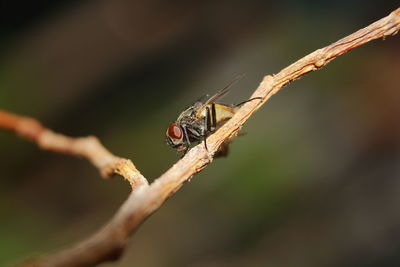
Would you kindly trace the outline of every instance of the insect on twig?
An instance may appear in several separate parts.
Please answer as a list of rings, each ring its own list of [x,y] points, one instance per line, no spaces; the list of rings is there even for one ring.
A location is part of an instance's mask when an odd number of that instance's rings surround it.
[[[263,99],[260,97],[255,97],[237,104],[230,104],[232,105],[217,103],[215,102],[225,96],[229,91],[231,86],[240,79],[243,75],[236,78],[223,88],[210,97],[207,95],[194,103],[182,112],[178,117],[176,121],[168,126],[166,132],[166,143],[179,152],[186,154],[192,143],[204,141],[205,148],[208,150],[206,140],[207,137],[214,132],[231,118],[243,104],[256,99]],[[225,148],[227,150],[227,143]]]

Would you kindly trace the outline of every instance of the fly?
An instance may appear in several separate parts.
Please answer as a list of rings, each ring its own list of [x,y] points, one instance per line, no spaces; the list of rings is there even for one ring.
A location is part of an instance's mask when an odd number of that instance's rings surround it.
[[[192,143],[197,143],[203,141],[207,150],[206,138],[213,133],[231,118],[243,104],[256,99],[262,99],[261,97],[257,97],[247,100],[235,105],[216,103],[216,102],[228,93],[230,86],[238,80],[237,77],[226,86],[210,97],[207,95],[190,106],[179,115],[176,121],[168,126],[166,132],[166,143],[178,151],[186,154]],[[227,144],[225,148],[227,150]]]

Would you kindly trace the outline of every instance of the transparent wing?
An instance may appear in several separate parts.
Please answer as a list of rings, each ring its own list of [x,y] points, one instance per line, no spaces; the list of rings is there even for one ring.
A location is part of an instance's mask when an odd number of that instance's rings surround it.
[[[199,108],[197,112],[197,115],[200,115],[203,111],[206,106],[210,104],[215,102],[225,96],[229,91],[231,86],[241,79],[242,77],[243,79],[244,74],[240,74],[242,75],[239,75],[227,84],[224,88],[220,89],[217,93],[207,99]]]

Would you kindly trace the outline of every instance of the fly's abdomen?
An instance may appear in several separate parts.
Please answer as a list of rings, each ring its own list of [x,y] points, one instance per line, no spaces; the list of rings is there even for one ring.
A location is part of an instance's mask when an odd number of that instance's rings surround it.
[[[216,121],[218,125],[219,124],[226,121],[232,117],[235,113],[236,112],[235,108],[230,106],[219,104],[215,104]]]

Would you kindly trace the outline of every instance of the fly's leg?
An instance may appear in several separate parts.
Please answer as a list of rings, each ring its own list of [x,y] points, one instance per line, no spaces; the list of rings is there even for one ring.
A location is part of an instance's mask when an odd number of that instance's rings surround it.
[[[212,103],[211,106],[211,111],[209,107],[206,107],[206,115],[204,118],[204,126],[201,134],[203,138],[206,150],[208,151],[208,149],[206,139],[208,135],[208,133],[210,133],[215,129],[217,125],[216,112],[215,103]]]
[[[213,124],[213,120],[212,120],[209,107],[206,107],[206,116],[204,118],[204,126],[206,127],[203,127],[203,135],[205,135],[205,132],[210,132],[212,130]]]
[[[212,121],[211,125],[213,128],[214,129],[215,129],[217,125],[216,112],[215,103],[212,103],[211,106],[211,113]],[[210,130],[211,132],[211,129]]]
[[[184,154],[186,154],[189,149],[189,148],[191,144],[191,142],[190,142],[186,127],[186,125],[184,125],[182,126],[184,137],[186,141],[185,149]]]
[[[245,101],[238,103],[240,104],[235,104],[234,107],[239,107],[243,105],[248,102],[255,100],[261,100],[264,98],[262,97],[256,97],[249,99]]]
[[[202,135],[201,133],[200,133],[196,130],[192,128],[187,128],[187,131],[190,132],[190,133],[194,139],[199,140],[201,139]]]
[[[208,149],[206,140],[207,136],[207,133],[211,131],[212,123],[210,112],[210,111],[209,107],[206,107],[206,116],[204,118],[204,126],[201,133],[204,143],[206,149],[208,152]]]

